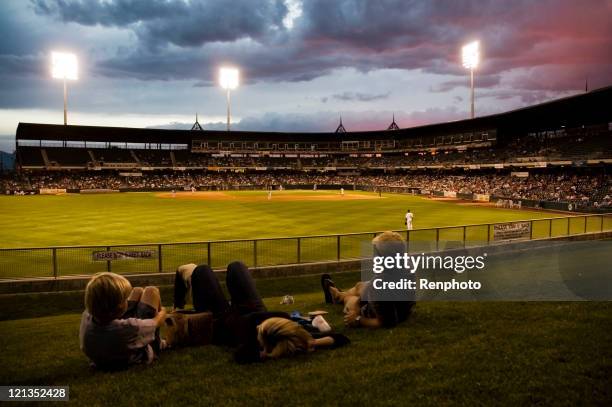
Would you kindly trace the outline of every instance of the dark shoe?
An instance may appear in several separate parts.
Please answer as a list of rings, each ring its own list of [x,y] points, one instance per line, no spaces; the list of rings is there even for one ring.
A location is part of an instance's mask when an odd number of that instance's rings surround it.
[[[344,335],[339,333],[334,333],[329,335],[333,338],[334,342],[333,346],[332,344],[332,349],[333,349],[345,346],[349,344],[350,344],[350,339]]]
[[[324,293],[325,303],[331,304],[335,303],[332,295],[329,289],[329,287],[335,287],[335,284],[331,278],[332,277],[328,274],[322,274],[321,277],[321,285]]]

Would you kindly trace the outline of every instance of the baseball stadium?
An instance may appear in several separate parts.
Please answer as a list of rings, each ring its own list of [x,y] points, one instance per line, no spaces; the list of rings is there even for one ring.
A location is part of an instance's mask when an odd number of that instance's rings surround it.
[[[65,347],[81,306],[81,292],[92,274],[108,271],[125,275],[136,284],[159,285],[164,299],[172,297],[171,287],[177,267],[186,263],[208,264],[221,275],[229,262],[241,260],[252,270],[267,305],[275,308],[285,294],[295,298],[294,308],[327,310],[330,323],[342,327],[341,316],[323,301],[317,275],[330,271],[339,285],[359,278],[359,259],[364,256],[362,246],[383,230],[396,230],[406,239],[412,252],[441,251],[472,246],[499,246],[520,240],[536,244],[589,239],[589,245],[548,247],[556,256],[553,263],[539,252],[513,257],[512,274],[521,270],[550,276],[559,262],[577,263],[598,276],[602,258],[609,260],[609,247],[594,245],[592,238],[604,242],[612,230],[609,171],[612,162],[611,123],[612,87],[583,94],[493,116],[413,128],[363,132],[343,132],[343,125],[331,133],[280,133],[205,131],[196,122],[193,129],[182,131],[19,123],[16,137],[17,173],[3,179],[0,264],[3,308],[4,382],[71,383],[73,394],[85,404],[114,395],[112,382],[138,380],[143,371],[127,371],[114,376],[90,376],[78,350]],[[609,355],[610,309],[606,302],[506,302],[492,295],[489,302],[422,302],[411,323],[390,335],[350,334],[364,347],[358,356],[350,347],[295,366],[285,359],[254,373],[254,383],[245,391],[256,399],[265,379],[313,402],[319,375],[338,393],[347,385],[327,372],[330,362],[342,370],[362,365],[377,384],[387,387],[388,374],[423,373],[418,386],[427,402],[438,403],[459,375],[505,388],[519,404],[528,400],[515,386],[533,386],[542,390],[540,402],[551,402],[561,390],[570,400],[607,398],[608,363],[592,354]],[[227,381],[240,372],[240,367],[226,364],[226,352],[207,345],[170,354],[146,385],[152,389],[196,366],[192,359],[206,359],[192,374],[206,376],[207,400],[240,400]],[[568,375],[584,377],[561,389],[551,378],[550,369],[562,362],[565,373],[554,376],[557,381]],[[498,227],[527,224],[527,229],[508,240]],[[28,368],[14,359],[33,350],[40,359]],[[406,228],[403,216],[408,208],[415,215],[411,230]],[[381,361],[375,348],[381,345],[394,350]],[[564,348],[571,349],[576,359],[559,361]],[[501,349],[492,353],[488,343],[493,337]],[[499,263],[500,276],[511,272],[506,265]],[[92,379],[98,383],[96,391],[85,390]],[[493,403],[494,392],[488,390],[483,399]],[[457,388],[455,397],[473,397]],[[59,348],[63,359],[49,359]],[[178,404],[194,400],[184,393]],[[53,345],[47,349],[38,345],[41,339]],[[566,314],[574,316],[570,326],[563,318]],[[411,350],[412,342],[427,343]],[[357,383],[364,379],[348,374]],[[583,393],[594,384],[594,393]],[[443,369],[430,368],[441,362]]]
[[[492,2],[448,6],[408,2],[257,0],[226,3],[212,0],[116,1],[35,0],[0,4],[0,82],[0,130],[11,123],[10,153],[0,154],[0,401],[62,401],[86,406],[405,405],[612,405],[612,92],[605,12],[596,13],[576,4],[532,5],[534,10],[549,10],[554,23],[523,21],[528,7]],[[51,52],[51,76],[63,83],[63,125],[46,119],[50,95],[40,67],[53,40],[80,48],[82,53]],[[188,116],[188,123],[167,122],[195,100],[210,109],[216,102],[189,97],[190,92],[213,93],[212,72],[223,91],[226,120]],[[465,77],[456,59],[444,56],[458,35],[473,39],[460,49]],[[316,126],[278,125],[283,115],[315,118]],[[426,120],[404,120],[410,108],[435,104]],[[76,121],[69,120],[68,91],[77,79],[88,84],[75,87]],[[533,42],[519,59],[505,55],[523,41]],[[483,86],[482,110],[475,111],[475,69],[477,86]],[[337,106],[348,106],[334,121],[322,123]],[[585,61],[569,58],[567,39]],[[584,73],[584,90],[576,92],[575,79]],[[469,84],[469,99],[454,91]],[[407,100],[402,112],[387,109]],[[485,25],[481,12],[497,23]],[[367,120],[385,124],[373,130]],[[481,31],[465,26],[483,23]],[[456,107],[467,103],[469,114]]]

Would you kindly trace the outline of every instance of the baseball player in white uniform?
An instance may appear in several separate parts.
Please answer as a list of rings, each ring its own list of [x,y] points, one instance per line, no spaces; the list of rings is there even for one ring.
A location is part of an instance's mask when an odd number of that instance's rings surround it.
[[[412,230],[413,226],[412,227],[413,213],[412,214],[410,210],[407,210],[407,212],[405,216],[405,222],[407,230]]]

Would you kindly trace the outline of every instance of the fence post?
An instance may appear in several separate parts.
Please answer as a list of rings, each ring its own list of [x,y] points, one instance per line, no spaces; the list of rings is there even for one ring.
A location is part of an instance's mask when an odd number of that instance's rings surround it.
[[[407,251],[410,252],[410,230],[407,230],[406,233],[407,234],[406,239],[407,245],[406,243]]]
[[[600,231],[603,232],[604,230],[604,215],[601,215],[601,226]]]
[[[549,222],[549,237],[552,237],[552,225],[553,219],[550,219]]]
[[[111,261],[109,260],[107,260],[107,272],[111,272]],[[106,247],[108,253],[109,252],[110,252],[111,247],[109,246]]]
[[[436,228],[436,251],[440,250],[439,249],[439,233],[440,229],[438,228]]]
[[[208,266],[212,268],[212,264],[211,247],[211,242],[207,242],[207,262]]]
[[[487,224],[487,244],[490,244],[490,230],[491,224]]]
[[[530,240],[533,240],[533,226],[534,222],[532,219],[530,222]]]
[[[298,264],[301,263],[301,239],[299,236],[297,239],[297,262]]]
[[[588,233],[587,232],[587,217],[585,214],[584,219],[584,234]]]
[[[466,227],[468,227],[464,225],[463,228],[463,246],[465,249],[466,245]]]
[[[253,242],[253,253],[254,267],[257,267],[257,240],[254,239]]]
[[[160,244],[158,244],[158,272],[162,273],[162,245]]]
[[[340,250],[340,235],[337,235],[337,261],[340,261],[341,255]]]
[[[58,276],[57,261],[57,249],[53,247],[52,252],[53,271],[53,276],[56,280]]]

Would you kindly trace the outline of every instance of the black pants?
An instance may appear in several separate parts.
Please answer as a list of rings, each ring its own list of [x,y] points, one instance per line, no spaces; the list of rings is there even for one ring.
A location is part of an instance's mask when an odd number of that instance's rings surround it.
[[[217,277],[208,265],[200,265],[195,268],[191,278],[193,303],[194,309],[198,312],[212,312],[215,318],[221,317],[228,312],[237,313],[241,315],[252,312],[259,312],[266,311],[266,307],[256,289],[253,279],[248,270],[247,266],[241,262],[234,262],[229,264],[227,268],[226,283],[231,299],[231,305],[226,299]]]
[[[217,344],[237,347],[234,358],[242,363],[258,361],[260,357],[257,335],[257,325],[269,318],[276,317],[290,319],[289,314],[282,312],[268,312],[261,298],[256,289],[255,284],[245,264],[241,262],[233,262],[228,265],[226,279],[227,288],[232,302],[228,302],[212,269],[207,265],[199,265],[194,269],[191,279],[193,304],[196,312],[212,312],[214,317],[213,332],[213,343]]]

